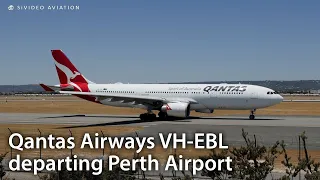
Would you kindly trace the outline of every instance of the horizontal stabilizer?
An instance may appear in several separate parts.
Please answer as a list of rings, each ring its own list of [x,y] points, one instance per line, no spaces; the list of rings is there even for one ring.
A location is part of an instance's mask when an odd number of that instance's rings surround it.
[[[53,92],[60,91],[60,87],[48,85],[43,84],[39,84],[45,91],[49,92]]]

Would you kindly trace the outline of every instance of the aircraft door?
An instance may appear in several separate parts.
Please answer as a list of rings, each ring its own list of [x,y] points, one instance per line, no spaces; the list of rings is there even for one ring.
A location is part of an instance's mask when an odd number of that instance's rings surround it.
[[[251,99],[258,99],[259,98],[258,93],[254,91],[254,92],[251,93]]]

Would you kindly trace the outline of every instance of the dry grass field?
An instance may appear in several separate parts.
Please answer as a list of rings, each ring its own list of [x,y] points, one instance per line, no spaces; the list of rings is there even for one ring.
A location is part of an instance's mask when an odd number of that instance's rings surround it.
[[[99,104],[82,100],[78,101],[53,101],[49,100],[33,101],[12,101],[8,100],[8,102],[0,101],[0,112],[5,113],[48,113],[71,114],[121,114],[125,115],[128,114],[137,115],[146,111],[140,109],[126,108],[122,108],[106,106]],[[284,102],[277,105],[268,108],[260,109],[257,112],[258,115],[320,115],[320,102]],[[192,112],[191,115],[194,116],[209,116],[232,115],[248,115],[250,111],[226,110],[217,110],[212,114],[198,113]]]

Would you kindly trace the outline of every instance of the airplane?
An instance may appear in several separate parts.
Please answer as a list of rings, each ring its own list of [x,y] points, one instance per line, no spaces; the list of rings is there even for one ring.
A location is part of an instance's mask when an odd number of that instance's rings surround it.
[[[51,85],[39,84],[47,91],[54,91],[63,94],[70,94],[92,102],[110,106],[138,108],[145,109],[146,113],[140,114],[140,120],[153,120],[158,117],[152,111],[159,111],[158,116],[160,120],[166,120],[170,118],[189,118],[191,110],[202,113],[212,113],[216,110],[250,110],[249,120],[255,119],[255,113],[257,109],[264,108],[275,105],[283,101],[283,97],[275,91],[269,88],[256,85],[244,84],[124,84],[120,83],[112,84],[97,84],[87,79],[74,65],[64,53],[62,50],[51,50],[60,84],[56,85]]]

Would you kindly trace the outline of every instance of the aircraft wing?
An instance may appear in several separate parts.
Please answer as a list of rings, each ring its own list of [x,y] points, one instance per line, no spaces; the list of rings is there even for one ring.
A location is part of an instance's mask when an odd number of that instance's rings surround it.
[[[62,94],[81,95],[92,96],[96,97],[97,102],[98,101],[102,100],[117,101],[123,101],[123,103],[132,102],[136,104],[140,104],[149,105],[156,107],[166,103],[173,102],[183,102],[190,103],[194,104],[198,102],[190,98],[165,98],[140,94],[131,95],[127,94],[117,94],[109,93],[89,92],[67,91],[60,91],[58,92]]]

